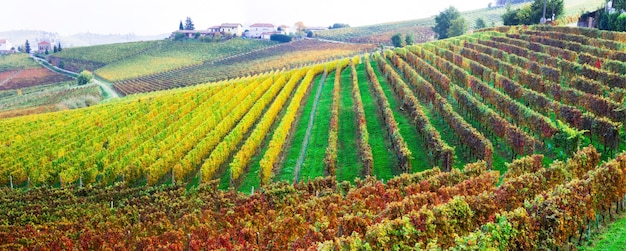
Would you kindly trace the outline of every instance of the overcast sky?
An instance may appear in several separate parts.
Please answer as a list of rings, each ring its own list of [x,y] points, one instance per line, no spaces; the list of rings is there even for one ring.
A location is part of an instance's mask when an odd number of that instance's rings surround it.
[[[151,0],[77,0],[2,0],[0,7],[0,31],[19,30],[41,30],[68,35],[85,32],[101,34],[122,34],[133,33],[139,35],[151,35],[169,33],[177,28],[180,20],[188,16],[192,18],[197,29],[203,29],[226,22],[241,23],[245,26],[257,22],[268,22],[277,25],[291,25],[300,20],[307,26],[327,26],[336,23],[346,23],[355,26],[414,19],[431,16],[451,5],[462,11],[486,7],[491,0],[360,0],[356,1],[336,0],[291,1],[287,0],[177,0],[173,1]]]

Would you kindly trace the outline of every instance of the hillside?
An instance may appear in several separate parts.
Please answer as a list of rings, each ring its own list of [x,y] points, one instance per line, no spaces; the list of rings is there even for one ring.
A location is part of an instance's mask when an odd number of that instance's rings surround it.
[[[317,31],[314,34],[315,37],[332,40],[359,43],[364,43],[381,44],[391,46],[391,37],[395,34],[400,33],[404,35],[409,34],[413,34],[417,43],[432,41],[435,35],[431,28],[435,25],[435,16],[413,20],[346,28]],[[461,16],[465,19],[469,29],[472,30],[478,18],[482,18],[489,27],[503,26],[503,22],[501,17],[506,11],[506,6],[500,6],[498,7],[487,8],[461,12]],[[592,11],[602,6],[607,1],[601,0],[568,0],[564,2],[565,16],[576,16],[587,11]],[[511,4],[511,9],[519,8],[528,3]]]
[[[93,71],[102,79],[113,82],[135,78],[201,64],[206,61],[219,59],[271,46],[274,42],[254,40],[233,39],[225,42],[215,43],[205,43],[190,41],[179,42],[166,40],[129,43],[105,45],[67,49],[49,57],[53,64],[72,71],[80,71],[80,69],[87,69]]]
[[[252,39],[232,39],[224,42],[206,43],[194,41],[171,41],[167,40],[107,45],[67,49],[48,58],[55,65],[73,71],[88,69],[94,71],[96,76],[106,81],[114,83],[114,87],[123,95],[159,90],[210,82],[256,74],[282,68],[292,68],[315,62],[327,61],[334,58],[348,56],[376,49],[373,45],[358,45],[307,40],[281,44],[269,41]]]
[[[101,95],[98,86],[89,86],[77,88],[75,80],[71,77],[49,70],[37,63],[26,54],[0,55],[0,118],[4,118],[37,113],[48,112],[86,106],[99,102]]]
[[[93,248],[116,246],[143,249],[160,246],[169,249],[231,248],[238,249],[340,248],[344,246],[379,249],[427,247],[555,249],[568,248],[584,235],[590,219],[609,216],[626,194],[624,170],[624,99],[626,84],[626,34],[589,29],[543,26],[492,28],[465,36],[396,49],[327,61],[329,55],[340,55],[330,50],[319,63],[171,90],[138,94],[83,109],[0,120],[0,161],[0,186],[32,189],[28,192],[0,189],[6,201],[17,201],[0,209],[16,217],[0,218],[6,225],[0,248],[41,247],[62,238],[75,248],[84,240],[112,238]],[[274,54],[287,65],[295,58],[311,62],[319,54],[290,54]],[[274,69],[274,63],[233,64],[242,72],[257,64]],[[345,55],[361,51],[349,46]],[[304,40],[317,46],[319,41]],[[49,186],[62,189],[33,188]]]
[[[225,165],[233,160],[234,149],[218,147],[219,138],[237,137],[235,141],[227,140],[231,147],[242,144],[280,94],[286,98],[264,125],[281,122],[278,128],[271,127],[263,130],[283,130],[295,132],[272,140],[272,152],[263,154],[261,169],[275,169],[275,179],[293,180],[292,161],[297,158],[309,119],[327,129],[329,120],[338,120],[338,159],[337,165],[352,173],[344,177],[342,169],[334,171],[341,180],[351,180],[369,173],[387,177],[437,166],[447,170],[480,159],[501,170],[503,162],[535,152],[544,153],[547,161],[566,158],[579,145],[592,144],[603,151],[603,158],[609,158],[624,147],[620,142],[625,115],[622,108],[625,84],[621,34],[579,29],[532,27],[528,29],[498,29],[463,37],[374,54],[364,60],[357,56],[349,63],[347,59],[287,71],[283,70],[216,83],[138,96],[82,110],[44,115],[47,119],[32,123],[31,117],[0,121],[9,130],[2,132],[2,156],[9,159],[2,162],[2,183],[13,173],[17,184],[29,177],[19,166],[34,166],[44,156],[54,168],[40,168],[47,171],[31,178],[31,182],[54,185],[62,175],[65,184],[76,181],[77,170],[61,168],[70,163],[84,163],[82,172],[89,171],[93,182],[104,174],[110,182],[126,173],[125,179],[131,183],[147,179],[151,185],[176,166],[177,177],[186,177],[202,166],[207,179],[218,177],[231,169]],[[70,137],[63,135],[79,128],[63,128],[70,121],[93,121],[100,129],[90,128],[90,122]],[[325,129],[311,131],[311,139],[325,146],[329,136]],[[39,144],[37,138],[50,147],[36,154],[18,151]],[[151,121],[149,126],[141,126],[135,129],[118,127],[134,121]],[[89,143],[81,146],[62,144],[85,138],[89,134]],[[312,178],[331,173],[328,169],[305,173]],[[28,140],[15,142],[11,135],[37,136]],[[388,159],[384,162],[360,163],[364,155],[375,160]],[[324,154],[318,154],[312,166],[321,166]],[[162,137],[162,144],[145,140]],[[219,164],[211,163],[212,156],[221,158]],[[237,177],[221,176],[237,184]],[[172,152],[152,151],[163,146]],[[352,128],[359,128],[359,137],[354,137]],[[243,153],[249,159],[260,152]],[[257,138],[255,150],[265,142]],[[128,116],[113,116],[123,110]],[[305,156],[302,168],[306,169],[308,160]],[[367,144],[383,144],[370,149]],[[214,121],[198,120],[212,116]],[[53,137],[63,137],[56,144]],[[283,109],[294,114],[287,117]],[[423,157],[423,162],[410,160]],[[93,129],[96,134],[82,130]],[[281,174],[283,168],[292,169]]]
[[[283,44],[279,44],[269,47],[223,58],[218,58],[214,60],[207,60],[200,64],[189,66],[136,78],[117,82],[113,85],[119,92],[125,95],[192,85],[253,75],[277,69],[288,69],[297,68],[309,64],[313,64],[374,50],[375,46],[367,44],[349,44],[325,42],[316,40],[304,40]],[[128,71],[135,72],[142,67],[137,64],[124,68]],[[102,73],[106,67],[101,70],[96,73]]]

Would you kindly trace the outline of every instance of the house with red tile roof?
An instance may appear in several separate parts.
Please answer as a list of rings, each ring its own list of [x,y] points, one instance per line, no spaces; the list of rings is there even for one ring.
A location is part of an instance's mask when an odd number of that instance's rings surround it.
[[[46,49],[48,52],[52,52],[52,46],[50,42],[44,41],[42,41],[38,43],[38,52],[41,53],[45,53]]]
[[[223,24],[215,26],[210,27],[205,30],[179,30],[172,32],[170,38],[175,38],[177,34],[183,34],[189,38],[194,38],[199,35],[199,37],[204,37],[208,36],[213,37],[217,34],[225,35],[229,34],[233,36],[240,37],[243,35],[243,26],[238,23],[223,23]]]
[[[7,54],[12,53],[14,52],[14,48],[13,46],[8,40],[4,39],[0,39],[0,54]]]

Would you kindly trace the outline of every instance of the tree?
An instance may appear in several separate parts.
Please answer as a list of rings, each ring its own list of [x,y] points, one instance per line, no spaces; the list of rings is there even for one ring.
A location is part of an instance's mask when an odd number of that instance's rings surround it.
[[[61,44],[59,41],[57,47],[58,52],[61,52],[62,50]]]
[[[45,53],[44,51],[45,55],[47,55],[49,54],[48,48],[45,48]]]
[[[187,39],[187,37],[184,33],[176,32],[174,37],[174,41],[181,41]]]
[[[340,23],[336,23],[331,26],[333,27],[329,29],[348,28],[351,26],[348,24]]]
[[[309,31],[311,30],[307,31],[306,35],[307,33],[307,38],[312,38],[314,33],[312,32],[314,31]]]
[[[398,33],[394,35],[391,38],[392,43],[394,47],[402,47],[403,45],[403,43],[402,34]]]
[[[25,51],[26,53],[30,53],[31,51],[30,45],[28,41],[29,40],[26,40],[25,47]]]
[[[561,17],[564,13],[564,5],[563,0],[547,0],[546,7],[546,18],[549,19],[555,20]],[[544,0],[535,0],[531,5],[531,17],[530,24],[538,24],[540,21],[543,15]]]
[[[519,10],[517,9],[514,10],[512,9],[510,4],[507,4],[506,11],[502,16],[503,21],[504,25],[510,26],[511,25],[515,25],[519,24],[518,14],[517,16],[517,14]]]
[[[613,3],[612,8],[613,8],[619,11],[624,10],[626,10],[626,0],[612,0]]]
[[[540,21],[542,14],[539,15],[539,19],[538,20],[534,20],[533,14],[533,10],[531,5],[526,5],[524,6],[518,10],[517,14],[517,18],[519,21],[518,25],[519,24],[528,25],[536,24],[540,23]]]
[[[299,32],[303,32],[306,28],[306,27],[303,23],[302,21],[299,21],[294,24],[295,28],[296,26],[296,31]]]
[[[53,53],[57,53],[58,51],[57,47],[55,44],[53,47]]]
[[[415,35],[408,33],[410,34],[406,34],[405,40],[405,44],[408,45],[413,45],[415,43],[414,36]]]
[[[464,18],[460,17],[453,20],[452,19],[451,25],[448,30],[447,33],[448,37],[460,36],[461,35],[465,34],[467,30],[467,26]]]
[[[437,34],[439,39],[444,39],[449,37],[448,34],[448,30],[452,24],[452,20],[454,20],[460,17],[460,13],[455,7],[451,6],[450,7],[443,11],[439,13],[439,15],[435,17],[435,26],[431,29]]]
[[[475,26],[474,28],[478,30],[478,29],[482,29],[486,27],[486,24],[484,19],[482,18],[477,18],[476,21]]]
[[[185,29],[183,23],[181,19],[179,25],[179,30],[184,30]]]
[[[84,70],[80,72],[80,73],[77,77],[77,84],[80,85],[84,85],[88,83],[92,80],[93,76],[93,75],[90,71]]]
[[[189,17],[187,17],[185,23],[184,29],[187,30],[195,30],[195,27],[191,18]]]
[[[528,25],[535,24],[539,24],[543,15],[544,0],[535,0],[532,4],[524,6],[518,9],[513,10],[510,5],[507,5],[507,9],[505,13],[502,17],[505,25],[518,25],[523,24]],[[564,7],[563,0],[547,0],[546,7],[546,18],[555,20],[559,18],[563,15],[564,11]]]

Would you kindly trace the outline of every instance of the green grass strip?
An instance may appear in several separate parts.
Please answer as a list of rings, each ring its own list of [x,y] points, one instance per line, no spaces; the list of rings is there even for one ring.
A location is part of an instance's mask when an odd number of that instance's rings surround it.
[[[328,134],[330,123],[332,102],[332,98],[334,84],[334,80],[336,73],[330,72],[326,78],[319,101],[314,119],[315,122],[312,129],[309,143],[307,148],[305,158],[300,173],[300,180],[314,179],[316,177],[325,176],[324,163],[325,152],[328,145]]]
[[[296,123],[296,130],[294,131],[294,135],[286,154],[279,174],[274,179],[274,181],[285,181],[292,182],[294,178],[294,169],[302,148],[302,144],[306,135],[306,133],[311,113],[315,99],[315,92],[319,86],[322,74],[321,74],[315,78],[315,79],[308,96],[307,95],[307,100],[299,120]]]
[[[590,242],[587,243],[583,246],[579,246],[577,250],[586,251],[620,251],[626,249],[626,214],[622,213],[620,217],[622,217],[611,223],[604,229],[605,231],[601,229],[599,234],[595,236],[592,234],[592,238]]]
[[[398,102],[390,86],[381,72],[376,61],[372,59],[370,62],[377,76],[377,78],[388,100],[390,107],[392,110],[402,136],[407,144],[409,149],[412,153],[413,158],[411,163],[413,168],[412,172],[418,172],[432,168],[430,164],[428,153],[429,151],[425,148],[425,144],[422,138],[408,116],[399,110]]]
[[[391,143],[387,137],[384,123],[379,114],[380,111],[374,95],[368,82],[368,79],[365,73],[365,68],[363,63],[356,66],[360,92],[364,108],[366,120],[367,129],[369,136],[369,142],[372,152],[374,161],[373,170],[373,174],[378,179],[387,180],[401,173],[401,171],[397,166],[398,161],[393,151],[389,151],[392,149]]]
[[[337,171],[336,176],[339,181],[347,181],[354,182],[354,179],[362,176],[362,170],[363,166],[359,158],[357,142],[355,130],[357,130],[357,126],[354,119],[355,115],[351,93],[352,89],[351,73],[348,67],[341,73],[341,94],[339,112],[338,152],[337,155]]]

